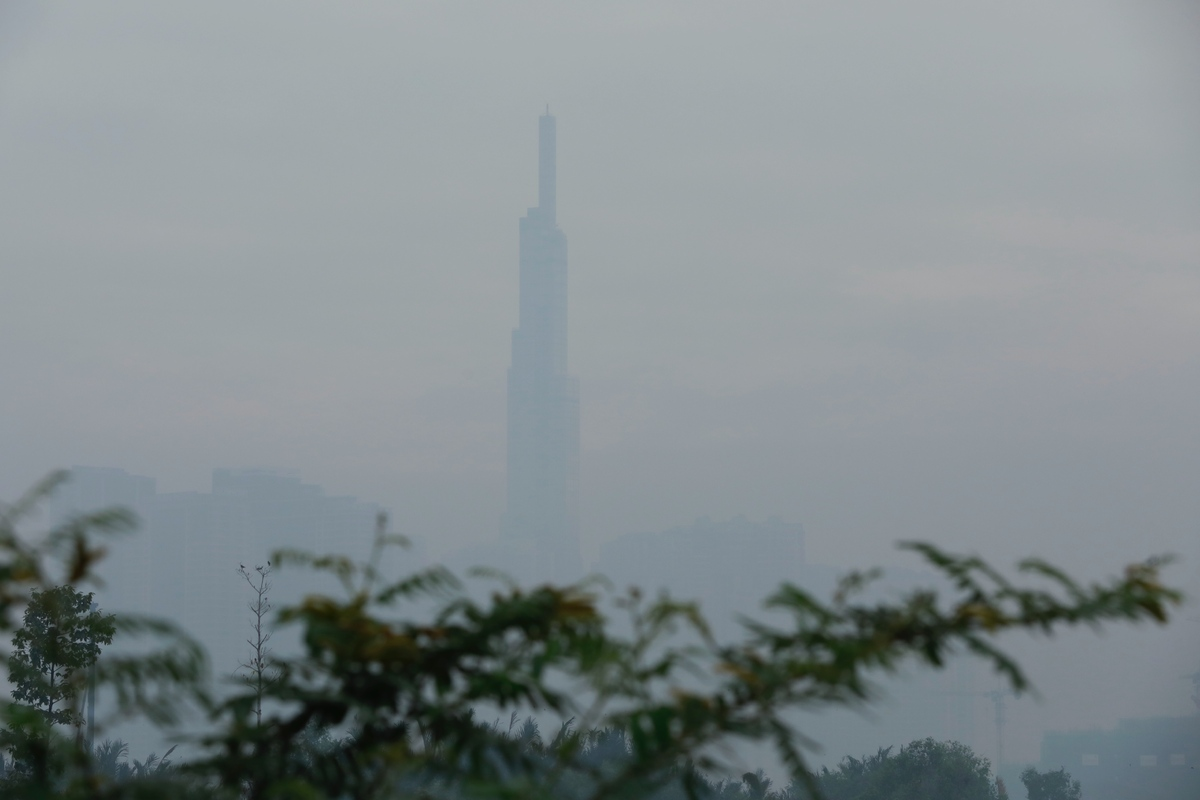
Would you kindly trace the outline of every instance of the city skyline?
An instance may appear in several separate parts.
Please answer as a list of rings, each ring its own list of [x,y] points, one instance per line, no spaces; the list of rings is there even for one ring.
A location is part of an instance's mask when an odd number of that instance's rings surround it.
[[[1006,565],[1034,554],[1089,580],[1152,553],[1180,554],[1169,574],[1200,597],[1200,431],[1193,405],[1200,388],[1200,162],[1195,27],[1158,0],[947,8],[872,6],[605,8],[311,5],[302,14],[219,2],[194,9],[127,0],[94,8],[14,0],[0,14],[6,207],[0,316],[2,499],[14,500],[50,470],[75,464],[115,465],[156,479],[160,495],[211,494],[213,466],[288,466],[333,496],[361,496],[389,509],[391,530],[423,540],[432,561],[491,547],[505,571],[524,579],[525,549],[499,541],[507,499],[507,383],[518,304],[516,220],[537,204],[535,123],[547,99],[564,132],[554,163],[555,225],[569,237],[569,372],[582,378],[578,535],[585,565],[607,565],[611,544],[631,533],[665,531],[699,517],[804,521],[808,563],[902,568],[913,562],[892,543],[916,538]],[[1185,620],[1165,631],[1135,630],[1022,650],[1047,704],[1012,707],[1007,755],[1033,758],[1039,731],[1114,726],[1121,718],[1188,710],[1200,627]],[[158,524],[113,547],[113,561],[149,554]],[[715,555],[704,599],[744,577]],[[198,560],[209,545],[179,524]],[[172,601],[191,589],[163,580]],[[233,507],[223,494],[196,506]]]

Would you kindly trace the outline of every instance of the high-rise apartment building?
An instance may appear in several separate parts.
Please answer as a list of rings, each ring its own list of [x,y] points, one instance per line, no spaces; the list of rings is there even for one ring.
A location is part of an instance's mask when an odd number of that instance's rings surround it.
[[[519,325],[512,336],[512,363],[508,373],[507,509],[501,525],[503,539],[527,551],[538,570],[562,575],[577,572],[582,568],[578,540],[579,397],[577,380],[567,374],[567,241],[556,221],[556,120],[548,112],[539,118],[538,202],[519,223]]]

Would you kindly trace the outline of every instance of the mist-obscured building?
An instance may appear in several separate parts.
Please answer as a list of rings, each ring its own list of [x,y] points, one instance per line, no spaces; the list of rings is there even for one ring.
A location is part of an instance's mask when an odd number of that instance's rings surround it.
[[[798,586],[827,603],[849,567],[810,563],[805,556],[806,535],[803,525],[774,518],[762,522],[739,516],[721,522],[703,518],[691,524],[662,531],[626,534],[603,545],[593,571],[608,577],[618,591],[636,585],[648,598],[665,589],[677,600],[696,600],[718,639],[733,642],[747,635],[739,620],[748,617],[787,626],[787,616],[763,609],[763,601],[784,582]],[[879,747],[898,746],[924,737],[960,741],[972,747],[992,743],[976,735],[977,709],[984,701],[974,682],[975,662],[957,658],[945,670],[911,669],[889,677],[879,675],[880,700],[866,715],[840,708],[799,716],[800,724],[826,747],[815,762],[834,765],[843,755],[873,754]],[[863,593],[866,600],[895,599],[898,592],[938,584],[932,573],[890,568]]]
[[[1200,797],[1200,714],[1180,717],[1159,717],[1121,720],[1115,728],[1044,733],[1041,751],[1041,769],[1064,769],[1081,782],[1084,797],[1093,800],[1182,800]]]
[[[578,381],[567,372],[567,242],[556,221],[556,120],[548,113],[539,118],[538,206],[529,209],[519,227],[519,326],[512,333],[512,362],[508,373],[507,416],[507,506],[501,522],[501,538],[506,547],[520,551],[536,573],[572,578],[582,570],[578,538],[579,409]]]
[[[112,506],[128,507],[141,519],[137,534],[114,541],[98,571],[105,585],[96,591],[102,607],[114,610],[135,611],[174,619],[207,646],[217,678],[231,673],[246,654],[249,589],[236,571],[243,564],[250,568],[265,564],[274,550],[284,548],[365,557],[372,542],[379,506],[352,498],[327,495],[320,487],[302,482],[295,473],[270,470],[213,470],[211,492],[158,493],[153,479],[110,468],[75,467],[69,481],[53,499],[52,512],[57,522],[71,515]],[[277,607],[315,588],[338,592],[332,584],[298,568],[275,573],[272,600]]]
[[[154,509],[158,495],[155,478],[130,474],[123,469],[76,466],[70,470],[68,478],[48,500],[49,526],[62,524],[70,517],[89,514],[108,509],[119,508],[132,512],[137,520],[133,531],[99,536],[98,541],[109,553],[95,568],[104,586],[83,588],[97,591],[104,606],[145,609],[153,604],[150,573],[156,566],[146,524]]]
[[[662,586],[683,597],[704,598],[706,604],[719,607],[719,611],[752,611],[759,605],[767,590],[785,580],[797,581],[805,574],[805,533],[802,525],[774,518],[760,522],[739,516],[719,523],[703,517],[689,526],[681,526],[663,531],[627,534],[602,545],[595,571],[621,582],[651,590]]]

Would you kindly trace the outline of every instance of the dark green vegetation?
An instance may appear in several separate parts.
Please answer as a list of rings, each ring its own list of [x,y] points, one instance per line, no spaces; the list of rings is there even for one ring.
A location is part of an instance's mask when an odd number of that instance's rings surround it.
[[[1080,782],[1075,780],[1063,769],[1041,773],[1031,767],[1021,773],[1021,780],[1025,787],[1029,800],[1081,800],[1082,794]]]
[[[992,779],[988,762],[963,745],[955,742],[941,743],[927,739],[909,744],[893,755],[890,748],[881,749],[876,755],[844,759],[835,771],[823,770],[820,777],[820,786],[828,800],[893,800],[917,799],[992,800],[997,797],[996,787]]]
[[[950,555],[928,545],[908,544],[953,586],[947,596],[925,589],[888,603],[862,599],[871,574],[850,574],[828,603],[793,585],[783,585],[765,600],[781,623],[746,623],[741,640],[728,644],[715,640],[694,604],[663,597],[648,602],[634,591],[613,601],[631,633],[619,635],[602,610],[600,584],[521,588],[502,582],[484,602],[472,598],[453,575],[437,567],[395,580],[380,567],[386,548],[403,542],[386,534],[381,520],[375,551],[364,565],[339,557],[287,552],[276,555],[275,566],[310,568],[337,576],[345,590],[342,598],[315,595],[280,610],[279,622],[300,629],[302,652],[272,659],[272,679],[217,701],[202,688],[202,653],[170,624],[116,617],[116,633],[153,633],[162,646],[144,655],[99,659],[96,675],[123,714],[146,714],[157,723],[172,723],[186,703],[209,715],[212,732],[198,741],[202,755],[180,766],[123,782],[103,773],[79,742],[58,734],[39,710],[15,704],[6,710],[9,741],[46,740],[44,757],[28,760],[12,745],[18,764],[8,775],[8,795],[32,797],[468,797],[661,797],[729,792],[731,784],[711,781],[729,768],[717,755],[726,744],[770,746],[794,776],[785,793],[798,798],[825,786],[830,794],[853,781],[856,761],[817,777],[805,759],[816,741],[789,721],[794,710],[859,704],[871,700],[870,679],[911,663],[937,668],[963,650],[984,658],[1019,692],[1028,684],[1019,666],[994,644],[997,634],[1016,629],[1051,634],[1064,626],[1150,620],[1163,623],[1181,595],[1159,583],[1157,560],[1134,565],[1106,583],[1082,586],[1043,562],[1026,561],[1017,570],[1035,585],[1016,583],[976,558]],[[128,517],[112,511],[81,518],[28,546],[14,532],[18,520],[62,478],[57,476],[0,515],[0,628],[11,631],[33,592],[87,581],[92,563],[102,555],[90,536],[129,525]],[[981,761],[957,746],[923,742],[872,757],[871,767],[916,781],[912,792],[883,797],[921,797],[922,768],[939,770],[937,779],[977,787]],[[565,720],[550,741],[485,721],[529,713]],[[771,787],[761,775],[746,774],[736,787],[741,796],[766,797]]]
[[[79,709],[72,704],[84,694],[78,690],[89,669],[98,659],[102,645],[111,644],[115,631],[114,616],[92,609],[93,595],[81,593],[68,584],[31,592],[23,617],[23,624],[13,637],[11,654],[8,659],[9,679],[13,686],[14,699],[41,711],[51,723],[79,725],[84,721]]]

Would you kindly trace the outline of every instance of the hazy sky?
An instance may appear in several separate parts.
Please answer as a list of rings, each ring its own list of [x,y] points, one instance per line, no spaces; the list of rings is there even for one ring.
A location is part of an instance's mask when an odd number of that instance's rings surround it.
[[[894,539],[921,537],[1005,559],[1038,552],[1091,575],[1156,551],[1183,553],[1176,580],[1200,588],[1200,10],[1188,0],[1127,0],[712,3],[122,2],[56,4],[2,0],[0,21],[0,493],[9,498],[53,466],[108,465],[158,477],[160,490],[205,489],[213,466],[297,468],[307,480],[392,507],[400,526],[429,540],[434,552],[493,536],[503,507],[504,383],[517,307],[517,220],[536,199],[536,117],[548,103],[559,119],[559,219],[570,245],[571,367],[583,386],[582,528],[588,552],[613,535],[740,513],[803,521],[815,560],[889,563]],[[1140,696],[1130,680],[1122,713],[1168,711],[1179,670],[1200,654],[1200,625],[1186,621],[1104,675],[1161,669]]]

